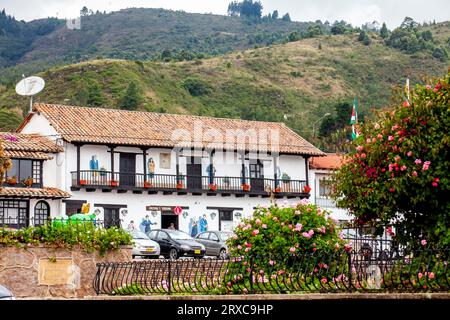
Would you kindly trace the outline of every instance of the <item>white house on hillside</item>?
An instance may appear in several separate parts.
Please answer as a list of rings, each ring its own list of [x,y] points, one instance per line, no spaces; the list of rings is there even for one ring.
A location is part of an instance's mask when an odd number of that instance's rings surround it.
[[[41,163],[41,180],[45,185],[61,192],[57,198],[39,199],[47,204],[49,216],[70,215],[79,211],[83,203],[89,203],[93,212],[97,212],[106,224],[113,225],[122,219],[122,225],[127,225],[132,219],[136,225],[148,214],[155,228],[166,228],[172,223],[181,230],[191,233],[193,224],[205,215],[210,230],[229,230],[245,215],[250,215],[255,207],[268,204],[272,198],[277,198],[279,202],[296,202],[311,195],[305,187],[310,184],[308,158],[326,155],[282,123],[251,121],[183,115],[179,115],[43,104],[35,104],[33,109],[17,130],[20,145],[21,136],[33,135],[51,142],[53,155]],[[34,217],[37,211],[35,200],[23,196],[18,205],[24,208],[19,215]],[[0,201],[9,199],[6,191],[2,192]],[[27,188],[29,194],[34,187],[45,187],[41,185]],[[10,186],[5,185],[4,190],[9,190]]]

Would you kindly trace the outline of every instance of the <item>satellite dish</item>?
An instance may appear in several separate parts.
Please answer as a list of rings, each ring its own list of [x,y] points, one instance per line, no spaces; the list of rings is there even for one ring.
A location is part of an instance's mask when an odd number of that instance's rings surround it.
[[[33,76],[22,79],[18,84],[17,82],[15,89],[17,94],[24,96],[30,96],[30,113],[32,110],[33,96],[41,91],[42,91],[45,86],[45,81],[41,78],[36,76]]]

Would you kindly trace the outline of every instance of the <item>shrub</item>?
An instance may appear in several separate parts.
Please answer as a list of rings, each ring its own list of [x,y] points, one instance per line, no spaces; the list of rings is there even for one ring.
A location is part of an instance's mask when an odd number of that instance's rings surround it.
[[[406,245],[417,246],[420,240],[427,239],[430,244],[444,247],[450,245],[450,200],[448,196],[450,189],[449,171],[450,163],[449,151],[450,147],[450,119],[449,106],[450,72],[445,78],[435,81],[430,85],[419,85],[411,93],[411,98],[409,102],[398,103],[393,106],[393,110],[383,113],[376,123],[367,123],[361,127],[361,135],[353,142],[353,150],[348,154],[346,163],[340,169],[334,179],[334,190],[333,195],[339,207],[346,207],[356,218],[356,222],[376,226],[381,234],[383,224],[391,224],[395,227],[398,241]]]
[[[189,77],[182,81],[181,86],[185,89],[193,96],[200,96],[205,95],[209,93],[211,89],[210,85],[201,79],[192,77]]]
[[[114,227],[107,229],[96,227],[95,221],[84,221],[63,223],[60,221],[55,221],[54,223],[50,223],[43,226],[23,228],[18,230],[6,229],[0,230],[0,244],[5,245],[10,245],[25,246],[43,244],[58,247],[72,247],[76,245],[80,246],[86,251],[90,252],[96,250],[103,254],[107,251],[117,249],[123,245],[132,245],[132,236],[121,228]]]

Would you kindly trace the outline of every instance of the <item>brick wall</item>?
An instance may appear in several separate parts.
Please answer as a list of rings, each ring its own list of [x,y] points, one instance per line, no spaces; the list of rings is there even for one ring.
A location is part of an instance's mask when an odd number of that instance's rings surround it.
[[[131,261],[131,247],[123,247],[118,250],[109,252],[102,256],[97,252],[88,253],[77,247],[70,249],[54,248],[43,246],[33,246],[25,248],[20,248],[13,246],[0,246],[0,284],[6,287],[12,291],[16,297],[55,297],[74,298],[95,295],[92,284],[96,271],[96,263],[101,262],[120,262]]]

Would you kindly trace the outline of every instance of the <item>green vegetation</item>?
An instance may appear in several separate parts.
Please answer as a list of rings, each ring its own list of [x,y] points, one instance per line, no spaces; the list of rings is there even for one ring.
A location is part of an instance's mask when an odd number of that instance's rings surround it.
[[[97,228],[94,223],[90,221],[61,223],[56,221],[53,223],[49,223],[44,226],[32,227],[16,230],[4,228],[0,230],[0,244],[5,245],[11,245],[22,246],[43,244],[58,247],[66,247],[70,248],[74,246],[79,246],[89,252],[97,250],[102,254],[110,250],[118,249],[120,246],[133,244],[131,235],[122,229],[114,227],[109,229]]]
[[[402,103],[400,99],[394,104],[393,109],[382,114],[373,122],[367,122],[361,129],[361,134],[353,143],[353,150],[348,156],[348,160],[339,171],[335,178],[334,198],[339,206],[347,208],[354,214],[358,223],[373,225],[381,232],[383,225],[390,224],[396,228],[396,239],[401,243],[416,247],[427,244],[437,247],[447,247],[450,243],[450,201],[448,196],[450,189],[450,178],[448,169],[450,165],[450,139],[448,134],[450,127],[449,101],[450,97],[450,69],[448,75],[440,80],[429,81],[427,85],[417,85],[411,93],[411,99]]]

